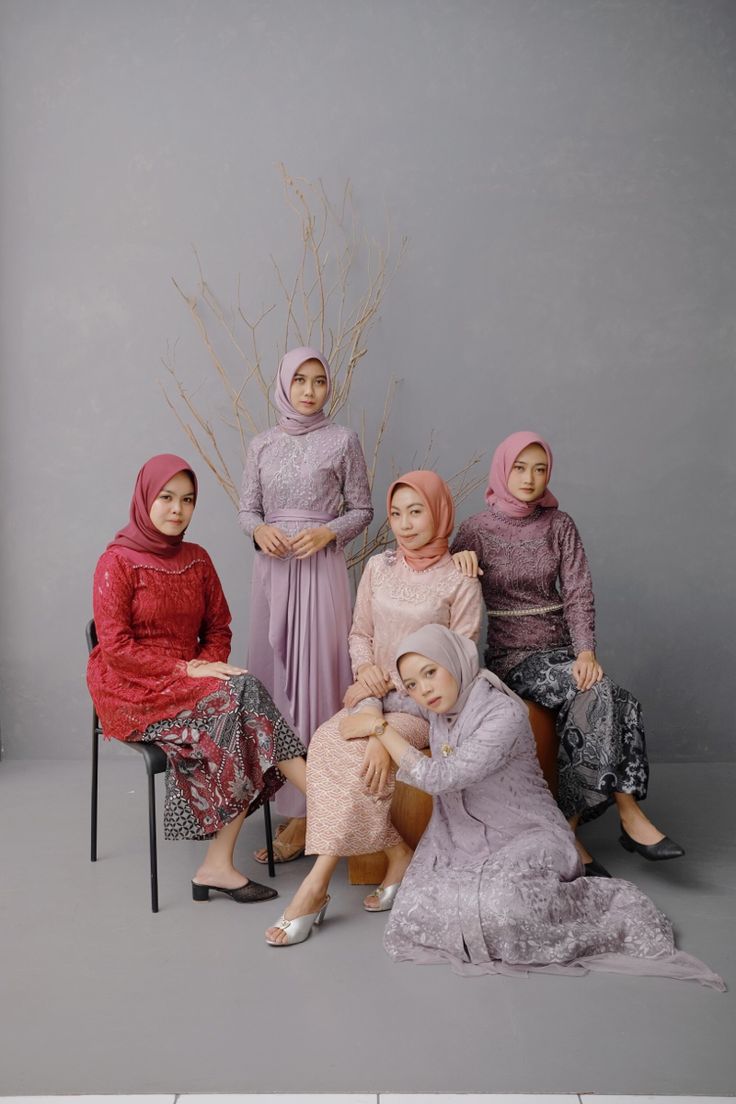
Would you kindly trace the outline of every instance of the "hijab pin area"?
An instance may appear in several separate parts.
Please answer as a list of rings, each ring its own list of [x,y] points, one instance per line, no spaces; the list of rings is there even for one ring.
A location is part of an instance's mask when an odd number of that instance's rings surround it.
[[[445,758],[453,754],[454,750],[452,746],[447,743],[444,743],[441,748],[441,753]]]

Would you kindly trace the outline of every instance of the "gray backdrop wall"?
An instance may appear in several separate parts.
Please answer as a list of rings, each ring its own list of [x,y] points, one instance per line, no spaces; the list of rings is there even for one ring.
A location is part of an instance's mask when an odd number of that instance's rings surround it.
[[[136,469],[154,451],[192,452],[159,394],[160,358],[176,340],[178,362],[194,381],[208,379],[205,357],[169,277],[196,283],[190,243],[196,243],[214,288],[232,300],[239,272],[246,303],[268,302],[272,292],[269,253],[288,258],[296,243],[275,167],[278,162],[337,193],[349,176],[364,224],[380,234],[387,213],[411,246],[369,343],[360,398],[375,418],[390,374],[402,378],[374,498],[379,511],[391,462],[408,467],[435,426],[437,468],[452,473],[475,446],[490,449],[512,429],[534,427],[551,439],[556,452],[555,492],[582,529],[596,583],[601,658],[609,672],[643,698],[653,759],[733,759],[733,582],[729,538],[733,533],[734,298],[736,207],[736,6],[728,0],[381,0],[6,0],[1,4],[2,276],[2,739],[8,757],[85,756],[88,720],[82,627],[90,612],[90,580],[97,554],[125,520]],[[250,554],[226,497],[205,470],[192,538],[208,546],[220,571],[235,617],[235,655],[241,659],[246,645]],[[460,514],[481,508],[480,490]]]

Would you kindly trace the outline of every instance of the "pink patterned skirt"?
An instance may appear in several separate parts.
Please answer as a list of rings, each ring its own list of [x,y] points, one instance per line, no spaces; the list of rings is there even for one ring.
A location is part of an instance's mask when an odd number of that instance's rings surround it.
[[[385,792],[377,798],[366,791],[360,772],[368,739],[344,740],[339,731],[339,722],[348,712],[343,710],[317,729],[312,738],[307,759],[307,824],[306,853],[346,856],[374,852],[399,844],[402,838],[391,822],[390,811],[395,782],[393,771]],[[386,712],[383,716],[402,737],[419,750],[428,746],[429,725],[423,718],[403,713]]]

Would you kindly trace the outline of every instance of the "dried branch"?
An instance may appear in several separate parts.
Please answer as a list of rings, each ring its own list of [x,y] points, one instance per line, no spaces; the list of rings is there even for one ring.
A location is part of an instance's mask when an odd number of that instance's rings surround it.
[[[383,243],[366,235],[356,214],[350,181],[346,182],[336,206],[331,202],[321,179],[316,183],[290,176],[283,163],[279,167],[285,202],[297,221],[300,245],[292,261],[270,257],[274,281],[274,301],[257,311],[243,309],[239,276],[235,306],[226,310],[207,281],[198,251],[194,249],[197,277],[196,290],[189,294],[173,276],[173,285],[185,304],[222,392],[223,406],[207,413],[181,378],[172,352],[163,361],[173,383],[173,391],[161,384],[164,397],[187,437],[234,504],[238,505],[238,489],[230,471],[243,462],[251,439],[278,419],[270,392],[282,354],[295,344],[317,344],[331,364],[333,386],[328,412],[332,417],[349,407],[361,362],[366,355],[369,333],[378,317],[388,288],[405,256],[408,240],[402,237],[394,249],[389,225]],[[371,489],[392,411],[398,380],[389,380],[382,413],[369,448],[365,412],[360,416],[361,438],[368,462]],[[365,532],[348,551],[348,565],[357,573],[367,557],[386,546],[391,536],[386,520],[373,533]],[[477,460],[474,456],[456,477],[458,502],[476,486],[469,476]],[[434,443],[431,437],[422,466],[428,466]],[[356,273],[359,262],[366,271],[358,283]],[[262,349],[273,349],[265,358]]]

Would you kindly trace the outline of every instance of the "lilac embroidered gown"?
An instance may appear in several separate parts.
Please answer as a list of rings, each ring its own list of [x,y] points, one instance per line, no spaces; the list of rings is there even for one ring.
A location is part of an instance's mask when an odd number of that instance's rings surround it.
[[[572,833],[542,778],[525,707],[478,677],[461,713],[451,727],[437,715],[430,716],[430,760],[411,746],[403,754],[396,778],[434,795],[434,812],[398,892],[383,941],[391,958],[419,963],[450,963],[457,974],[541,971],[579,975],[590,970],[689,979],[723,990],[723,981],[699,960],[675,949],[670,922],[648,897],[626,880],[583,877]]]
[[[257,550],[252,577],[248,669],[268,688],[278,709],[297,732],[306,747],[316,728],[340,708],[342,696],[352,679],[347,640],[351,622],[351,598],[343,547],[369,526],[373,512],[366,465],[357,435],[350,429],[332,423],[305,435],[288,435],[277,426],[253,438],[248,450],[241,488],[239,523],[249,537],[265,520],[292,536],[305,528],[326,525],[336,533],[336,540],[306,559],[275,559]],[[304,796],[288,783],[279,793],[276,809],[285,816],[305,816],[306,809]]]

